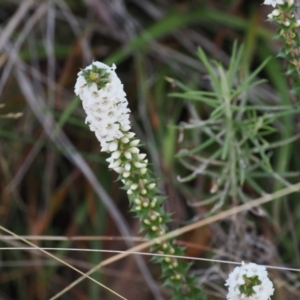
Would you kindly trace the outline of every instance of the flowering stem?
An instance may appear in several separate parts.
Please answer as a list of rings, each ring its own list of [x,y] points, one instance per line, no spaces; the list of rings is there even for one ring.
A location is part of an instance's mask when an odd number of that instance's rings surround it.
[[[292,75],[294,79],[293,94],[297,94],[300,87],[300,37],[297,31],[300,25],[300,21],[296,19],[296,11],[297,7],[294,2],[294,0],[290,0],[285,3],[276,5],[276,9],[268,16],[270,20],[276,22],[279,27],[276,32],[275,37],[276,39],[280,39],[283,41],[284,45],[280,52],[279,52],[278,56],[284,58],[288,61],[289,65],[287,69],[287,75]]]
[[[156,186],[156,182],[148,168],[148,161],[145,154],[140,153],[140,142],[130,130],[128,102],[121,83],[115,72],[115,67],[110,68],[102,63],[95,62],[79,73],[75,89],[75,93],[80,96],[87,115],[87,121],[101,144],[102,150],[111,155],[107,160],[110,168],[117,172],[127,192],[132,211],[136,214],[141,223],[141,229],[149,239],[155,239],[167,233],[169,228],[165,225],[172,220],[170,215],[166,213],[162,205],[165,199],[160,193]],[[156,257],[152,259],[161,265],[165,284],[173,290],[173,300],[202,300],[206,299],[202,289],[196,285],[197,281],[196,277],[188,273],[191,264],[172,257]],[[150,250],[166,255],[184,255],[184,249],[174,244],[172,240],[162,242],[158,241]]]

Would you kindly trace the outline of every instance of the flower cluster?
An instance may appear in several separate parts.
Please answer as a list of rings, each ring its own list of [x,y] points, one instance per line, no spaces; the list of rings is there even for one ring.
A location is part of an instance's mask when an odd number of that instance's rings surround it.
[[[107,151],[114,148],[114,146],[108,144],[115,140],[124,137],[124,133],[130,129],[129,110],[127,107],[128,103],[126,97],[122,84],[115,72],[115,66],[110,67],[100,62],[95,62],[78,73],[78,78],[75,87],[75,94],[81,98],[84,109],[87,115],[86,119],[86,123],[89,123],[91,131],[94,131],[96,136],[100,143],[103,151]]]
[[[282,5],[286,2],[290,2],[290,0],[284,1],[286,0],[265,0],[264,3],[264,4],[268,5],[272,5],[274,7],[277,5]]]
[[[268,274],[265,267],[252,263],[246,264],[242,263],[242,266],[235,268],[232,273],[230,273],[225,285],[228,286],[229,292],[226,299],[233,300],[268,300],[273,295],[274,291],[273,284],[268,278]]]
[[[111,153],[111,157],[106,160],[110,163],[108,167],[112,169],[116,172],[120,174],[125,179],[129,177],[132,172],[137,172],[142,175],[147,172],[147,166],[148,160],[144,158],[146,158],[146,154],[139,154],[140,150],[135,146],[139,145],[140,140],[132,138],[136,135],[132,132],[126,132],[120,140],[120,141],[116,140],[109,143],[108,148]],[[131,188],[134,189],[134,187]]]
[[[271,0],[266,3],[268,1],[266,0],[264,4],[271,4],[274,8],[276,5],[276,7],[268,17],[271,20],[276,20],[279,24],[283,24],[286,27],[290,27],[293,23],[293,26],[295,26],[294,22],[290,23],[291,19],[295,18],[295,14],[293,13],[294,7],[294,0],[280,1],[273,1]],[[268,2],[273,2],[273,4]]]
[[[300,20],[297,19],[297,6],[294,0],[287,0],[285,1],[272,1],[273,5],[275,2],[276,7],[268,17],[270,21],[277,23],[278,27],[275,35],[275,39],[279,39],[283,41],[283,47],[279,53],[278,56],[285,59],[289,62],[288,68],[286,74],[294,79],[293,88],[291,91],[292,94],[299,94],[300,84],[300,36],[298,30],[300,24]],[[265,1],[265,4],[271,4],[270,1]]]
[[[83,106],[87,115],[86,122],[89,123],[90,129],[95,132],[96,136],[101,144],[102,151],[108,152],[110,156],[107,160],[110,168],[119,174],[119,179],[121,180],[128,195],[131,206],[131,211],[135,212],[141,222],[141,229],[146,232],[146,236],[151,239],[154,239],[165,234],[168,230],[166,223],[171,220],[169,215],[164,210],[162,204],[165,198],[159,195],[159,191],[156,187],[155,181],[148,169],[148,161],[145,154],[141,153],[139,149],[140,140],[135,138],[135,134],[130,131],[129,110],[127,107],[128,103],[126,97],[122,84],[115,72],[115,66],[109,67],[101,62],[95,62],[77,74],[79,75],[75,86],[75,93],[81,98]],[[176,259],[172,257],[155,257],[154,260],[161,264],[163,271],[163,275],[166,279],[166,285],[172,288],[174,292],[174,299],[187,300],[192,300],[196,299],[201,300],[205,299],[202,289],[196,285],[197,279],[192,275],[186,275],[191,265],[185,262]],[[151,249],[165,255],[184,255],[183,248],[174,245],[172,241],[168,241],[162,242],[158,241]]]

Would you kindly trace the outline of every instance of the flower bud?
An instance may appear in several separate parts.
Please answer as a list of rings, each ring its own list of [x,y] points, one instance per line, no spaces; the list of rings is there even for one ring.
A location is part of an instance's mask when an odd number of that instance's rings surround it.
[[[275,8],[272,12],[272,14],[274,17],[278,17],[280,14],[280,10],[276,9]]]
[[[128,132],[126,135],[129,139],[133,138],[135,135],[136,134],[132,132]]]
[[[120,158],[121,154],[121,152],[120,151],[116,151],[111,154],[111,158],[116,159]]]
[[[141,140],[136,139],[136,140],[131,141],[130,146],[134,147],[138,145],[140,141]]]
[[[111,164],[114,160],[114,158],[112,156],[108,158],[105,160]]]
[[[133,184],[129,187],[133,190],[136,190],[138,188],[138,184]]]
[[[123,144],[127,144],[129,142],[129,138],[128,137],[125,137],[121,138],[121,141]]]
[[[137,168],[141,168],[142,166],[143,165],[139,162],[134,162],[134,166]]]
[[[114,171],[120,174],[124,172],[124,168],[122,167],[116,167],[118,168],[114,168]]]
[[[175,249],[171,247],[169,250],[169,252],[170,254],[174,254],[175,253]]]
[[[147,168],[142,168],[140,171],[140,172],[142,175],[146,174],[147,170]]]
[[[176,280],[179,280],[183,277],[179,274],[176,274],[175,277]]]
[[[132,157],[131,153],[126,151],[124,154],[125,157],[129,160],[133,159],[132,158]]]
[[[138,154],[138,159],[140,160],[144,160],[144,159],[146,156],[146,154],[142,153],[140,154]]]
[[[133,154],[138,154],[140,150],[136,147],[131,147],[133,148],[128,149],[129,152]]]
[[[130,173],[126,171],[122,174],[124,178],[128,178],[130,175]]]
[[[118,148],[118,143],[114,141],[110,143],[109,144],[108,148],[110,152],[115,152]]]
[[[148,185],[148,189],[151,190],[155,188],[156,184],[154,183],[152,183]]]
[[[121,127],[121,130],[124,132],[128,131],[132,128],[131,127],[130,125],[125,125]]]
[[[110,168],[114,169],[118,167],[122,164],[122,162],[119,158],[119,160],[117,160],[110,164],[109,167]]]
[[[132,166],[128,163],[126,163],[124,167],[126,171],[130,171],[131,167]]]
[[[150,204],[153,209],[156,205],[157,203],[157,202],[156,198],[154,198],[151,202],[151,204]]]

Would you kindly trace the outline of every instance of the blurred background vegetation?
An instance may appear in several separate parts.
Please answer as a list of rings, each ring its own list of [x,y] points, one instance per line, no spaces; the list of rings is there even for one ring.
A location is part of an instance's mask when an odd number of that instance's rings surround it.
[[[208,109],[204,104],[191,105],[187,100],[167,96],[171,93],[179,92],[178,81],[194,89],[205,89],[208,80],[205,69],[197,56],[197,48],[201,47],[208,57],[219,61],[228,66],[234,40],[245,46],[240,68],[246,73],[255,69],[269,56],[275,56],[281,45],[272,39],[276,28],[266,21],[270,7],[262,5],[262,0],[156,0],[0,0],[0,146],[0,215],[1,225],[19,235],[25,236],[39,246],[58,248],[53,253],[84,272],[112,254],[59,250],[59,248],[102,249],[124,250],[134,243],[127,236],[138,236],[139,222],[130,215],[126,194],[119,187],[116,174],[108,171],[104,153],[99,153],[99,144],[84,122],[85,116],[79,99],[74,96],[73,89],[78,71],[95,60],[117,65],[117,72],[124,84],[132,114],[133,129],[144,144],[163,193],[168,196],[167,210],[173,213],[174,223],[169,225],[174,229],[203,217],[212,209],[213,205],[197,206],[215,188],[215,181],[200,172],[186,183],[181,180],[190,174],[189,166],[198,160],[193,156],[187,165],[174,155],[184,148],[191,148],[205,142],[195,130],[183,140],[183,132],[174,127],[181,122],[186,122],[197,115],[207,119]],[[233,261],[247,260],[262,264],[300,268],[300,215],[299,194],[293,194],[263,207],[194,231],[177,242],[187,247],[186,254],[190,256],[217,258]],[[77,278],[78,274],[37,251],[0,250],[0,299],[49,299]],[[269,142],[281,144],[268,153],[273,171],[257,173],[255,182],[246,180],[243,187],[250,200],[274,191],[299,181],[300,160],[299,151],[299,116],[284,115],[272,122],[276,131],[269,138]],[[159,267],[144,259],[130,257],[107,266],[92,276],[129,299],[169,299],[170,292],[154,284],[161,282]],[[290,83],[284,74],[284,61],[273,57],[258,76],[269,80],[248,93],[251,103],[260,103],[271,108],[277,105],[296,105],[297,99],[289,94]],[[193,270],[198,275],[208,294],[208,299],[227,299],[224,283],[230,267],[222,264],[198,262]],[[300,299],[300,282],[298,273],[271,271],[277,290],[274,299]],[[118,299],[89,280],[85,280],[65,294],[61,299]],[[1,247],[23,247],[23,243],[1,231]],[[224,209],[240,204],[244,199],[234,199],[223,204]],[[202,159],[210,157],[209,148],[202,152]],[[15,114],[22,112],[18,119]]]

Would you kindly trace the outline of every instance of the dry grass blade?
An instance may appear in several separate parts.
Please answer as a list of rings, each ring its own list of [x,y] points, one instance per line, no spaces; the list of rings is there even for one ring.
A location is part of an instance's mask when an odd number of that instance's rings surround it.
[[[17,53],[18,54],[22,45],[28,36],[33,27],[35,26],[40,19],[44,16],[47,11],[49,4],[50,3],[45,3],[41,5],[40,5],[33,14],[24,27],[21,33],[17,39],[11,50],[11,52],[15,54],[13,55],[8,55],[8,60],[4,68],[3,73],[0,80],[0,93],[2,92],[14,65],[18,59]],[[1,32],[1,37],[4,33],[5,32]],[[49,86],[51,86],[51,83],[50,85],[48,81]]]
[[[33,5],[35,1],[36,0],[27,0],[22,3],[19,8],[9,22],[3,31],[0,37],[0,51],[1,51],[3,47],[7,42],[10,37],[24,16]]]
[[[122,241],[127,240],[135,242],[147,241],[148,239],[142,237],[126,236],[73,236],[69,236],[71,237],[63,236],[53,236],[37,235],[33,235],[23,236],[19,235],[19,237],[25,238],[26,240],[37,241],[96,241],[100,240],[115,241]],[[0,240],[3,241],[9,241],[19,239],[11,236],[0,235]]]
[[[135,252],[137,251],[129,253],[132,255],[151,256],[172,258],[183,259],[194,261],[202,261],[216,263],[229,264],[236,265],[240,265],[243,263],[241,262],[234,261],[215,259],[202,258],[198,257],[186,256],[167,254],[162,254],[150,252]],[[128,253],[128,251],[114,250],[93,249],[77,248],[67,248],[45,247],[39,247],[39,250],[51,251],[55,251],[59,250],[77,252],[95,252],[108,253],[117,254]],[[276,266],[266,265],[262,265],[270,269],[281,270],[285,270],[295,272],[299,272],[300,274],[300,269],[295,268],[291,268]],[[1,251],[24,250],[26,251],[35,250],[34,248],[26,247],[4,247],[0,249]]]
[[[63,260],[48,252],[44,250],[32,243],[20,237],[14,233],[7,229],[1,226],[0,225],[0,229],[5,232],[12,235],[27,244],[36,249],[40,251],[46,255],[56,260],[72,269],[78,273],[84,276],[102,287],[108,290],[112,293],[119,297],[119,298],[127,300],[127,299],[110,289],[106,286],[102,284],[93,278],[87,275],[86,275],[78,269],[67,263]]]
[[[36,144],[35,144],[30,152],[25,159],[23,164],[20,167],[18,171],[14,177],[5,189],[8,191],[6,192],[11,192],[17,187],[24,177],[29,168],[33,162],[36,156],[41,149],[45,141],[45,134],[42,134],[42,135],[38,140]]]

